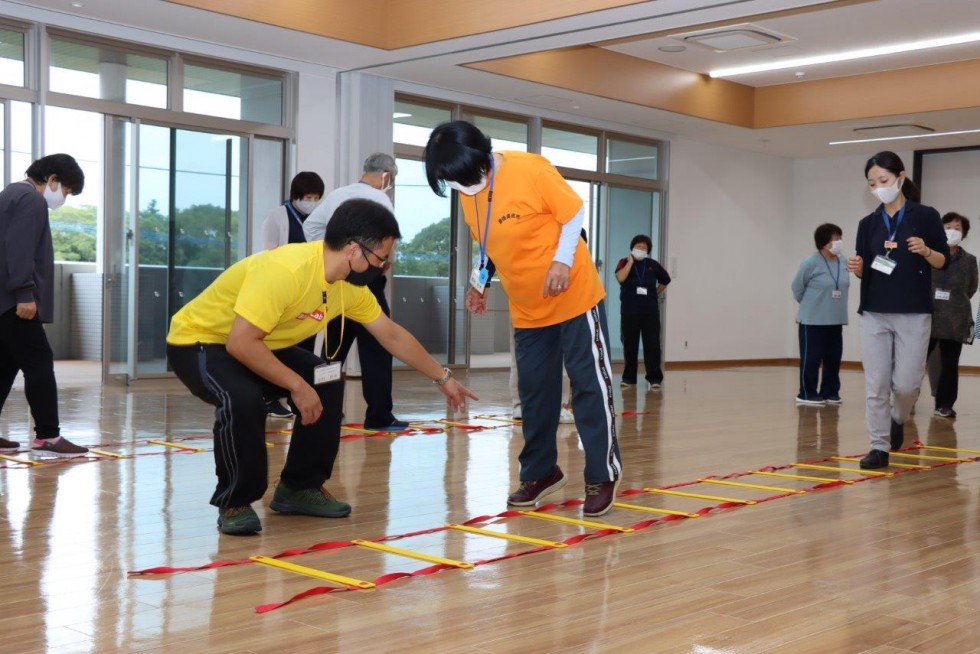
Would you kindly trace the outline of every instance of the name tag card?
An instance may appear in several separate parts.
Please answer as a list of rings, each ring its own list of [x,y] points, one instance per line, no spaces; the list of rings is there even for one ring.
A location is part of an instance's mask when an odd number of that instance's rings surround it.
[[[935,292],[935,300],[941,300],[948,301],[950,298],[950,292],[951,291],[937,288]]]
[[[479,293],[483,295],[488,278],[488,273],[486,269],[476,265],[472,270],[469,282],[470,286],[474,288]]]
[[[886,275],[891,275],[894,270],[897,266],[898,263],[882,255],[875,256],[875,258],[871,266],[872,269],[881,272]]]
[[[340,380],[341,376],[341,362],[334,362],[320,365],[314,368],[314,385],[319,385]]]
[[[645,296],[648,295],[648,289],[645,287],[639,287],[639,285],[636,289],[637,295]]]
[[[842,296],[842,291],[838,290],[834,290],[833,292],[832,290],[832,298],[835,299],[840,299]]]

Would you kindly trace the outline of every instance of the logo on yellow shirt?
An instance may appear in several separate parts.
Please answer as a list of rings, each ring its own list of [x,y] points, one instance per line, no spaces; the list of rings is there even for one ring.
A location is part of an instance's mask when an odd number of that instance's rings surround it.
[[[513,219],[521,218],[520,214],[514,213],[508,213],[501,216],[498,220],[498,224],[501,224],[508,220]]]
[[[303,320],[309,317],[313,319],[318,322],[321,322],[324,318],[324,314],[322,310],[317,310],[308,314],[306,313],[301,313],[297,316],[296,320]]]

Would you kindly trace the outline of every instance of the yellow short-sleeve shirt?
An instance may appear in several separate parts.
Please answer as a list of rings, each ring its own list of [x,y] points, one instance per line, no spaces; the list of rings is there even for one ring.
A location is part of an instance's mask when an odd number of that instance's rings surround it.
[[[223,272],[214,282],[173,316],[166,342],[173,345],[226,344],[236,314],[268,334],[263,341],[272,351],[293,346],[320,332],[329,320],[343,313],[346,317],[363,324],[373,322],[382,313],[378,302],[367,288],[349,284],[345,281],[327,283],[324,278],[323,241],[291,244],[255,254],[236,263]]]
[[[474,196],[460,196],[465,221],[477,243],[487,232],[487,255],[495,263],[496,273],[508,297],[513,325],[519,328],[543,327],[560,323],[585,313],[605,297],[605,290],[585,242],[579,238],[572,264],[568,291],[553,297],[541,297],[547,273],[556,252],[562,226],[573,218],[582,207],[582,200],[547,159],[535,154],[507,151],[497,153],[503,156],[503,162],[495,173],[489,230],[486,215],[490,186]]]

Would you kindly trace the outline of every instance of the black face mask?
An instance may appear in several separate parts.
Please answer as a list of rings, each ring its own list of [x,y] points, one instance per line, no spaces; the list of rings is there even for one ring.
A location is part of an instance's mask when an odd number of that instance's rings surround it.
[[[383,271],[381,267],[374,266],[368,262],[368,268],[362,272],[353,271],[349,261],[350,272],[345,280],[349,283],[358,286],[367,286],[379,277]]]

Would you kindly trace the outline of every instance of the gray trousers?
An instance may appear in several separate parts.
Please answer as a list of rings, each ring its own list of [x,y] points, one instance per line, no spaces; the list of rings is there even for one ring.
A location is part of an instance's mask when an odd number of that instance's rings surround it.
[[[925,368],[932,318],[931,314],[886,314],[865,311],[861,318],[861,349],[865,378],[867,405],[867,425],[872,448],[887,452],[891,449],[890,436],[891,421],[906,423],[917,400]]]

